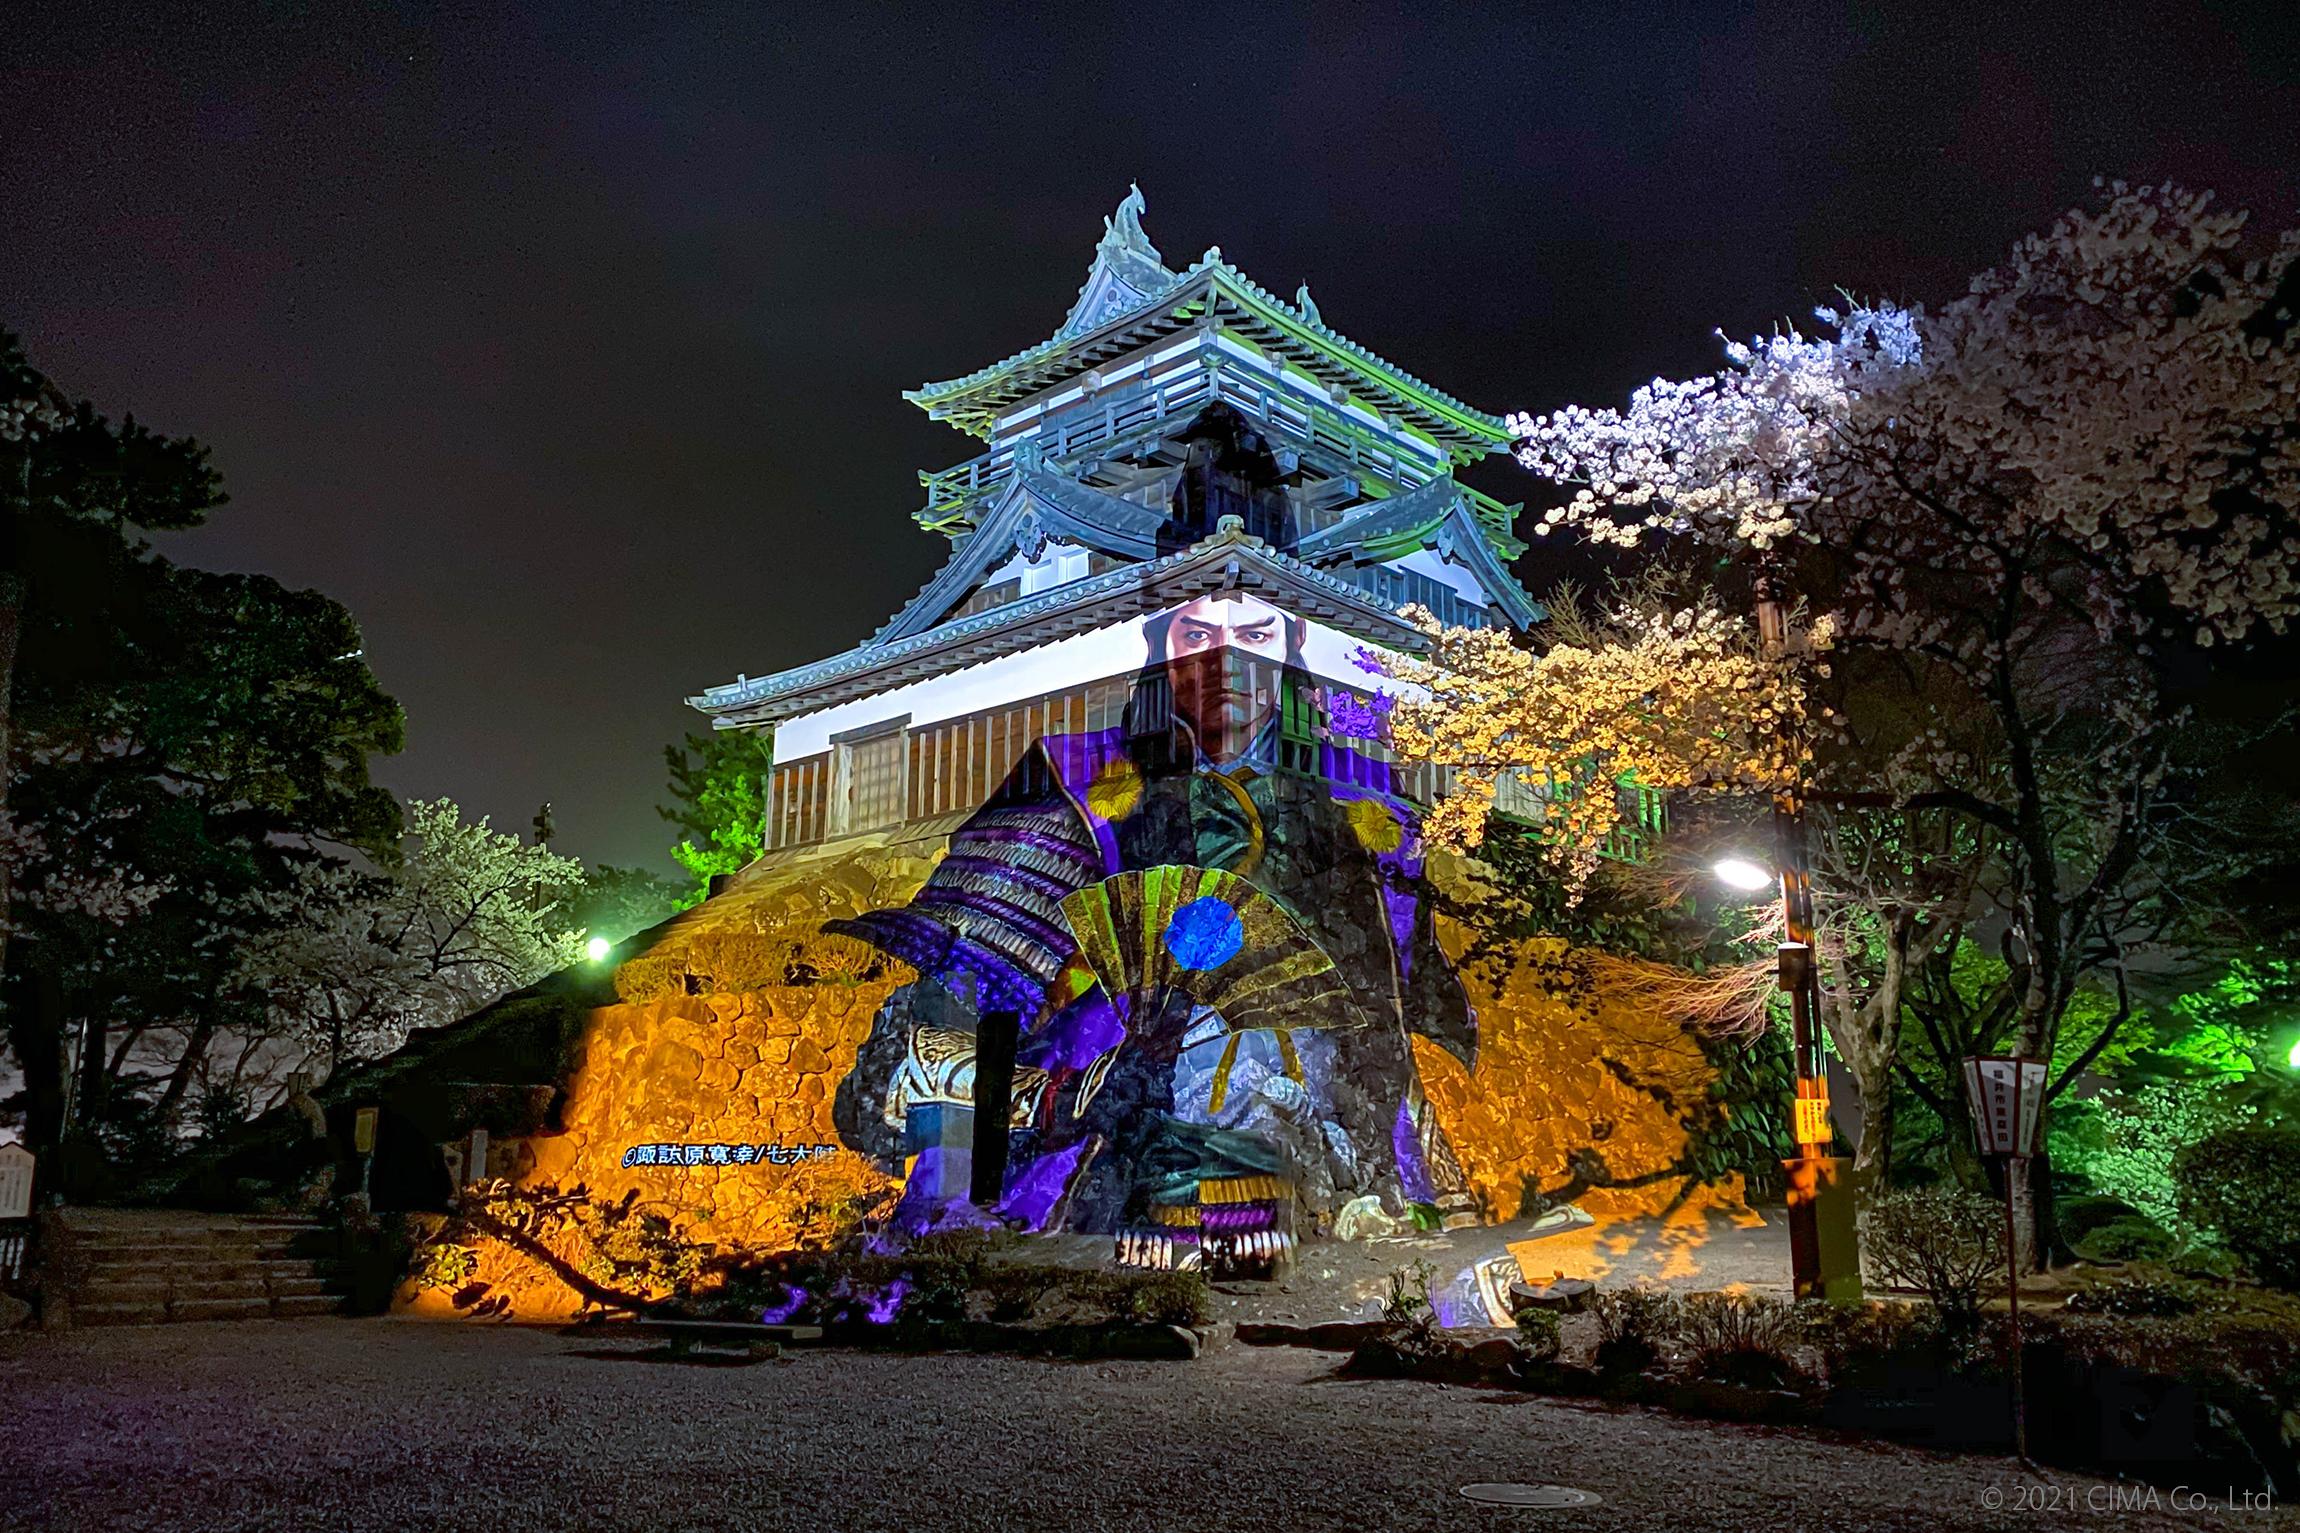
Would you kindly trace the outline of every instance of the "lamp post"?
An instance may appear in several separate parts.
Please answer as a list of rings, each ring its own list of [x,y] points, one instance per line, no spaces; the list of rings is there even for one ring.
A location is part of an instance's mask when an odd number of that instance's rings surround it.
[[[2018,1291],[2019,1276],[2014,1213],[2014,1164],[2036,1155],[2048,1074],[2046,1062],[2014,1056],[1970,1056],[1961,1061],[1978,1144],[1983,1153],[2004,1157],[2004,1228],[2011,1340],[2010,1385],[2016,1453],[2024,1463],[2027,1459],[2022,1339]]]
[[[1797,1147],[1796,1158],[1785,1162],[1793,1285],[1797,1298],[1856,1299],[1860,1297],[1858,1248],[1848,1165],[1827,1153],[1831,1140],[1828,1093],[1820,1047],[1820,997],[1802,799],[1795,784],[1775,792],[1773,806],[1774,860],[1781,892],[1784,932],[1777,950],[1779,987],[1791,996],[1793,1064],[1795,1077],[1792,1126]],[[1755,583],[1755,611],[1765,659],[1778,663],[1788,652],[1787,618],[1777,571],[1760,570]]]

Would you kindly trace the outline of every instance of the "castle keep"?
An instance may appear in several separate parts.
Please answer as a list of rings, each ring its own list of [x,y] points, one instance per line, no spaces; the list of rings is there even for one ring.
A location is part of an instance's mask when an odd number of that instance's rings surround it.
[[[1509,442],[1505,427],[1329,329],[1306,289],[1279,299],[1211,251],[1176,271],[1144,234],[1137,191],[1109,219],[1075,303],[1052,336],[1006,360],[906,397],[981,442],[978,457],[922,476],[918,527],[950,543],[942,568],[864,644],[797,669],[717,686],[690,700],[720,728],[774,731],[764,856],[691,911],[617,953],[612,984],[530,1074],[471,1063],[496,1107],[484,1175],[636,1206],[703,1245],[771,1249],[831,1238],[860,1220],[900,1233],[983,1226],[1097,1237],[1121,1264],[1250,1273],[1282,1269],[1302,1242],[1368,1223],[1457,1227],[1516,1217],[1529,1199],[1577,1197],[1600,1213],[1658,1207],[1692,1184],[1678,1100],[1698,1100],[1710,1072],[1679,1029],[1541,985],[1561,944],[1497,954],[1459,919],[1481,901],[1473,869],[1423,852],[1419,816],[1445,781],[1391,756],[1371,652],[1419,647],[1411,605],[1452,624],[1525,628],[1541,611],[1511,575],[1513,512],[1452,477]],[[486,1247],[416,1285],[415,1306],[540,1315],[582,1307],[564,1274]],[[1508,1274],[1462,1274],[1464,1304]]]

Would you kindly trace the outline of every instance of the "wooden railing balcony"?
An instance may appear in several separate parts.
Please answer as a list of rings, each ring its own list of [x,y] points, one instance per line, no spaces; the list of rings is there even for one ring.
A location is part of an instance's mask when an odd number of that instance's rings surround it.
[[[1079,401],[1046,420],[1035,432],[1000,443],[981,456],[945,470],[919,472],[928,500],[915,519],[930,529],[952,533],[970,525],[979,507],[1001,491],[1020,461],[1070,460],[1106,443],[1146,432],[1163,420],[1193,413],[1216,395],[1270,427],[1402,492],[1448,471],[1446,456],[1433,446],[1421,454],[1401,449],[1394,438],[1344,412],[1306,388],[1218,360],[1159,382],[1115,387],[1098,400]],[[1481,520],[1506,529],[1512,512],[1500,503],[1464,487]]]

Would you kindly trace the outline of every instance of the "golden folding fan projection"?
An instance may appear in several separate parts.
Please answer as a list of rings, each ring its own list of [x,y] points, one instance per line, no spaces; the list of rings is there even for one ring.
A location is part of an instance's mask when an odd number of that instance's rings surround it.
[[[1186,866],[1163,866],[1117,874],[1065,898],[1061,903],[1085,962],[1112,1000],[1124,998],[1129,1018],[1137,1018],[1160,991],[1177,992],[1219,1013],[1231,1032],[1353,1026],[1359,1019],[1340,974],[1328,956],[1276,900],[1230,872]]]

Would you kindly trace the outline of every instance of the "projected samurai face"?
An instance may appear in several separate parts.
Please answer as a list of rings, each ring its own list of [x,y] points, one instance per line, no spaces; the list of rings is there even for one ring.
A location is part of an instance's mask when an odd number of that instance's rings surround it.
[[[1252,596],[1206,596],[1174,610],[1164,632],[1163,657],[1171,680],[1176,711],[1197,731],[1201,751],[1216,761],[1236,760],[1267,725],[1280,705],[1280,678],[1284,666],[1300,664],[1302,621]]]

